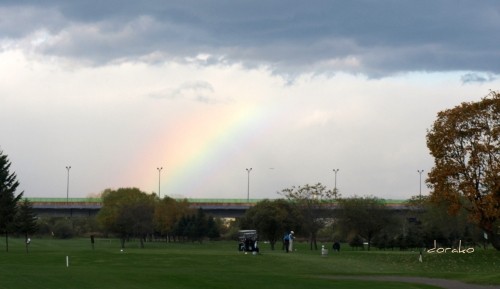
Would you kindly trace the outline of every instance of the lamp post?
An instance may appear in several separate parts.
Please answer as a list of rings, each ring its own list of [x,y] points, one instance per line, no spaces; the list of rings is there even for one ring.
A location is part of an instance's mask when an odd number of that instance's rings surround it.
[[[249,202],[249,195],[250,179],[250,173],[252,170],[252,168],[246,168],[247,174],[248,174],[247,185],[247,202]]]
[[[161,195],[160,191],[161,185],[161,172],[163,168],[162,167],[158,167],[157,169],[159,174],[158,185],[158,194],[160,199],[161,199]]]
[[[425,171],[423,170],[417,170],[417,171],[419,174],[419,195],[420,201],[422,197],[421,193],[422,185],[421,187],[422,181],[422,173]]]
[[[340,169],[333,169],[334,175],[335,173],[334,184],[334,191],[336,194],[337,190],[337,174],[339,170]]]
[[[67,172],[67,205],[69,202],[69,175],[71,167],[72,166],[66,166]]]

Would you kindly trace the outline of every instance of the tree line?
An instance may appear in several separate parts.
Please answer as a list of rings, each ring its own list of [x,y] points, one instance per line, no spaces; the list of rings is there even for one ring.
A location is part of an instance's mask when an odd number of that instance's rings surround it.
[[[463,244],[474,245],[484,245],[487,241],[484,237],[483,231],[468,219],[466,211],[462,210],[458,215],[450,215],[442,204],[435,204],[427,197],[415,196],[400,205],[400,208],[392,208],[388,206],[385,200],[372,196],[354,196],[346,198],[339,197],[329,200],[321,199],[316,197],[307,199],[307,206],[300,200],[290,200],[282,199],[261,201],[247,211],[240,223],[241,229],[257,229],[262,238],[269,241],[273,251],[277,243],[281,243],[283,233],[293,230],[297,237],[309,241],[311,251],[318,248],[316,242],[327,243],[339,242],[348,244],[355,249],[360,248],[369,250],[373,247],[384,250],[391,249],[405,250],[409,249],[430,248],[435,243],[444,246],[455,246],[460,240]],[[321,183],[311,186],[305,186],[309,192],[317,192],[313,188],[322,188]]]
[[[219,229],[213,216],[206,215],[201,209],[196,211],[190,208],[187,200],[176,200],[167,196],[160,200],[155,194],[148,194],[139,190],[138,188],[121,188],[117,190],[106,189],[102,194],[102,207],[97,216],[97,219],[104,233],[112,233],[118,236],[121,240],[122,248],[127,240],[131,238],[135,238],[139,240],[141,247],[144,247],[144,242],[149,240],[158,239],[163,239],[166,241],[196,241],[201,242],[206,237],[216,240],[219,236]]]

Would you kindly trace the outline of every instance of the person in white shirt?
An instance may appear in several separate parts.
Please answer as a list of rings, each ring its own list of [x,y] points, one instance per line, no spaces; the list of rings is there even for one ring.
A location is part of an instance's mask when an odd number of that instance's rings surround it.
[[[293,243],[294,235],[294,231],[291,231],[289,235],[289,251],[292,252],[293,252]]]

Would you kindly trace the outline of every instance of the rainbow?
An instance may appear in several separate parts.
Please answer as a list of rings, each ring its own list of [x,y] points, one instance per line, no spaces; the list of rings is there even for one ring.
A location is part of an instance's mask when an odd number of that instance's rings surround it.
[[[215,175],[220,174],[230,161],[240,157],[247,152],[245,150],[272,128],[268,124],[269,109],[252,105],[246,105],[235,108],[231,106],[224,110],[213,112],[215,108],[196,111],[177,120],[175,126],[167,125],[157,141],[153,141],[145,150],[140,153],[140,157],[136,161],[140,176],[139,181],[143,180],[140,188],[147,192],[158,192],[158,174],[157,167],[163,167],[161,174],[161,195],[198,197],[216,179]],[[216,198],[214,192],[205,192]]]

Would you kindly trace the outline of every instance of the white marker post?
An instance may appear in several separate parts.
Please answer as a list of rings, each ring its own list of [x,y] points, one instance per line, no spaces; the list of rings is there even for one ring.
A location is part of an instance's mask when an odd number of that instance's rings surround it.
[[[66,256],[66,267],[69,267],[69,256]]]

